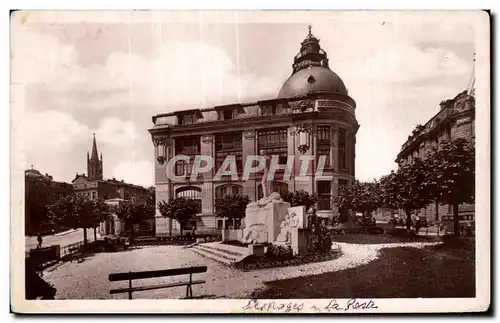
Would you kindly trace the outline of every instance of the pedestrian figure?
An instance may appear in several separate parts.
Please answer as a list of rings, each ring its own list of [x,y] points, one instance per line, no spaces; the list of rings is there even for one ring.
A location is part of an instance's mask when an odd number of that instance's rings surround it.
[[[37,235],[37,239],[38,243],[37,248],[41,248],[43,239],[42,240],[42,236],[39,232]]]

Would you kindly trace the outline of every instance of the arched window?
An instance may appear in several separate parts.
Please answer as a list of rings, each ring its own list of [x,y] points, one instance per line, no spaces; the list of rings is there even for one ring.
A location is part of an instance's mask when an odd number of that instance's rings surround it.
[[[288,192],[288,184],[283,182],[273,182],[273,192],[279,192],[281,196],[282,195],[287,192]],[[263,198],[263,195],[262,184],[259,184],[257,190],[258,188],[258,199],[259,199]]]
[[[197,199],[201,200],[201,189],[197,187],[193,186],[185,186],[187,187],[182,187],[177,189],[176,192],[176,197],[183,197],[188,198]]]
[[[243,190],[242,186],[233,184],[227,184],[229,185],[225,185],[217,187],[215,191],[215,197],[217,198],[221,198],[228,195],[236,195],[241,194]]]
[[[199,187],[191,186],[185,186],[187,187],[182,187],[177,189],[176,192],[176,197],[181,197],[194,199],[194,200],[198,201],[200,210],[201,212],[201,202],[202,204],[201,190]],[[196,231],[197,223],[196,219],[193,219],[184,224],[184,229],[186,230],[186,234],[192,234],[188,231],[195,229]]]

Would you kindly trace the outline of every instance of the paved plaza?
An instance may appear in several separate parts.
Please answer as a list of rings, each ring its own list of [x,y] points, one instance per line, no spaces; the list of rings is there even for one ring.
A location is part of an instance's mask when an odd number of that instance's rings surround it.
[[[204,274],[194,275],[195,279],[204,279],[207,283],[193,287],[193,296],[205,298],[248,298],[253,291],[263,287],[265,282],[338,271],[363,265],[377,259],[380,250],[384,248],[392,248],[404,246],[420,248],[437,244],[437,242],[424,243],[420,242],[413,243],[367,244],[338,243],[342,249],[343,255],[339,258],[329,261],[285,267],[258,270],[245,272],[222,265],[217,262],[201,257],[191,250],[178,246],[161,246],[147,247],[112,253],[100,253],[90,256],[81,263],[73,262],[67,262],[44,274],[44,278],[57,289],[56,299],[127,299],[127,294],[109,295],[109,289],[127,287],[128,282],[108,282],[109,273],[154,270],[204,265],[208,267],[208,271]],[[185,295],[185,287],[173,288],[147,291],[134,293],[134,299],[179,299]],[[148,285],[185,280],[184,276],[133,281],[135,285]]]

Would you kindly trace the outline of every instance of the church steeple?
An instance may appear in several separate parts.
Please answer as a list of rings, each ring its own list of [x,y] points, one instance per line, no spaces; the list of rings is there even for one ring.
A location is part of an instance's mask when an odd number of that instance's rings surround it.
[[[101,155],[101,159],[99,159],[98,154],[97,146],[96,142],[95,133],[93,135],[93,139],[92,150],[89,159],[89,154],[87,151],[87,174],[90,179],[97,179],[102,180],[103,178],[102,155],[102,152]]]
[[[93,142],[92,149],[91,158],[94,159],[98,160],[98,155],[96,142],[95,133],[93,133]]]

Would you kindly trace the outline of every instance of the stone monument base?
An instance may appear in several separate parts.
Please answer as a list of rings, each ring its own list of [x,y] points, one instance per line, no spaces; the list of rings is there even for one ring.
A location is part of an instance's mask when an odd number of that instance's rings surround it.
[[[246,227],[244,231],[243,237],[240,241],[243,243],[271,243],[275,241],[280,231],[280,223],[284,220],[290,205],[289,203],[283,201],[278,193],[274,192],[269,196],[258,201],[249,204],[246,209],[245,224]]]

